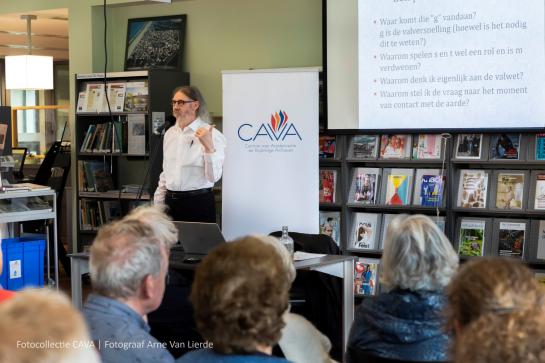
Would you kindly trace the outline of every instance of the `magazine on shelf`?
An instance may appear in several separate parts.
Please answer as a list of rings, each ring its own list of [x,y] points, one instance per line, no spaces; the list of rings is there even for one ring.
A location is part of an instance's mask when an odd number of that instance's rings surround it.
[[[501,256],[523,258],[523,254],[525,241],[526,223],[524,222],[507,222],[499,221],[498,255]]]
[[[381,136],[380,151],[380,159],[409,159],[411,154],[411,135],[389,134],[385,134]]]
[[[545,160],[545,133],[537,133],[535,137],[535,159],[538,160]]]
[[[397,217],[401,215],[399,214],[392,214],[387,213],[383,214],[382,222],[381,233],[379,244],[377,249],[382,250],[384,249],[384,243],[388,229],[389,226],[392,220]]]
[[[39,210],[43,212],[48,211],[52,211],[53,209],[50,203],[42,197],[37,196],[35,197],[29,197],[26,202],[26,206],[31,210]]]
[[[352,148],[351,157],[357,159],[376,159],[378,152],[378,135],[354,135],[352,139]]]
[[[111,82],[107,84],[107,90],[106,94],[103,98],[102,106],[100,110],[102,112],[109,112],[111,109],[111,112],[123,112],[124,108],[124,103],[126,88],[126,82]],[[108,109],[108,100],[110,105],[110,109]],[[109,98],[106,101],[106,95]]]
[[[324,135],[320,135],[319,138],[319,158],[323,159],[328,158],[335,158],[336,146],[336,137],[334,136]]]
[[[120,218],[122,213],[120,202],[117,200],[113,201],[102,201],[102,203],[104,211],[105,223],[109,223]]]
[[[539,210],[545,210],[545,174],[537,174],[536,177],[535,190],[534,205],[534,209]]]
[[[413,205],[417,205],[433,207],[443,207],[444,195],[445,176],[441,174],[441,169],[417,169],[416,171],[413,201]]]
[[[78,99],[77,104],[76,113],[85,112],[86,112],[86,91],[82,91],[78,93]]]
[[[129,114],[127,117],[128,131],[127,150],[128,154],[139,155],[145,155],[146,150],[146,122],[144,114]]]
[[[380,261],[379,259],[363,258],[359,258],[355,263],[354,278],[354,294],[360,296],[369,296],[376,295],[378,291],[378,273]]]
[[[455,157],[458,159],[480,159],[482,150],[483,134],[459,134],[457,138]]]
[[[335,211],[331,212],[319,211],[319,219],[320,233],[322,234],[329,235],[335,242],[340,247],[340,212]]]
[[[125,103],[124,108],[125,112],[147,112],[148,108],[148,86],[146,81],[132,81],[130,82],[126,82]]]
[[[503,209],[522,209],[524,186],[524,173],[498,173],[497,178],[496,204],[496,208]]]
[[[104,83],[89,83],[86,85],[85,106],[85,112],[98,112],[102,104],[104,95]]]
[[[438,227],[443,233],[445,233],[446,219],[444,216],[430,216],[430,218]]]
[[[335,203],[336,182],[337,174],[337,170],[324,169],[320,169],[319,192],[319,203]]]
[[[349,202],[353,203],[376,204],[377,200],[379,180],[381,169],[379,168],[355,168],[349,198]]]
[[[521,134],[507,133],[502,133],[500,134],[492,135],[490,142],[489,159],[492,160],[503,159],[518,160],[519,159],[520,149]]]
[[[374,213],[355,213],[354,217],[351,244],[352,249],[361,250],[373,250],[377,248],[378,235],[380,232],[380,223],[381,215]]]
[[[536,256],[538,260],[545,260],[545,220],[540,220],[539,222],[539,226],[537,242],[537,256]]]
[[[409,169],[411,171],[411,175],[407,175],[405,171],[406,169],[392,169],[390,174],[387,175],[386,184],[385,205],[410,205],[410,189],[412,173],[412,169]]]
[[[459,234],[459,245],[458,252],[460,256],[484,256],[485,236],[485,231],[486,221],[482,220],[466,219],[462,219],[461,222]]]
[[[460,171],[460,176],[457,200],[457,206],[464,208],[486,208],[487,191],[488,181],[488,174],[483,170],[475,170],[465,169]]]
[[[419,134],[417,140],[415,137],[415,144],[413,148],[413,159],[441,159],[441,144],[442,136],[439,134]]]

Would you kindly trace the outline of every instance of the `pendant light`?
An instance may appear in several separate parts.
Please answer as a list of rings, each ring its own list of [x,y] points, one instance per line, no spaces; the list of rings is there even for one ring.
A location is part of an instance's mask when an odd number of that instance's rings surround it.
[[[44,90],[53,89],[53,57],[49,56],[42,56],[32,55],[31,30],[31,21],[36,19],[36,15],[22,15],[21,18],[27,21],[27,31],[28,55],[8,56],[5,57],[5,67],[6,89],[13,90]]]

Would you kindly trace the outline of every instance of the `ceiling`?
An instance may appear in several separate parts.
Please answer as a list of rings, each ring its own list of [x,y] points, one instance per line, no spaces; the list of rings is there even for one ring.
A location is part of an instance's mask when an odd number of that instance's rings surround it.
[[[28,54],[27,25],[25,19],[21,19],[21,15],[36,15],[38,19],[32,20],[31,24],[32,46],[32,54],[53,56],[55,61],[68,60],[68,9],[56,9],[52,10],[36,11],[26,13],[22,13],[0,14],[0,58],[4,58],[7,55],[21,55]]]

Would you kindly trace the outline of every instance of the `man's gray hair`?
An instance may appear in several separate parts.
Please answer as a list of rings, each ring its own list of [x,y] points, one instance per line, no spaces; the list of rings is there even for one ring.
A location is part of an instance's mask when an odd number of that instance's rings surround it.
[[[93,243],[90,253],[90,271],[93,288],[98,294],[116,299],[133,297],[137,294],[143,279],[149,275],[156,276],[161,272],[161,263],[168,263],[163,257],[161,250],[166,247],[155,235],[151,226],[136,220],[121,220],[101,227]]]
[[[440,290],[445,287],[456,272],[458,267],[458,257],[447,237],[430,218],[423,215],[402,215],[390,221],[384,244],[384,251],[382,256],[380,282],[388,291],[396,288],[414,290]]]
[[[148,205],[144,206],[141,206],[134,209],[127,215],[123,219],[124,221],[133,220],[142,222],[152,228],[154,234],[165,246],[168,249],[178,242],[178,231],[172,220],[165,212],[166,207],[163,205]]]

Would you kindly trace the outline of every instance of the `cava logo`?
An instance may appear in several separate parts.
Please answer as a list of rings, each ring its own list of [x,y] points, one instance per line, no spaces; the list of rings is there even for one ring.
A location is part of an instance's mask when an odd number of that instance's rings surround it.
[[[296,138],[302,141],[302,139],[298,131],[293,123],[288,123],[288,114],[284,111],[281,110],[271,115],[270,122],[268,123],[262,123],[256,126],[248,123],[242,124],[238,129],[238,137],[243,141],[255,141],[256,139],[265,138],[271,141],[283,141],[287,139]]]

